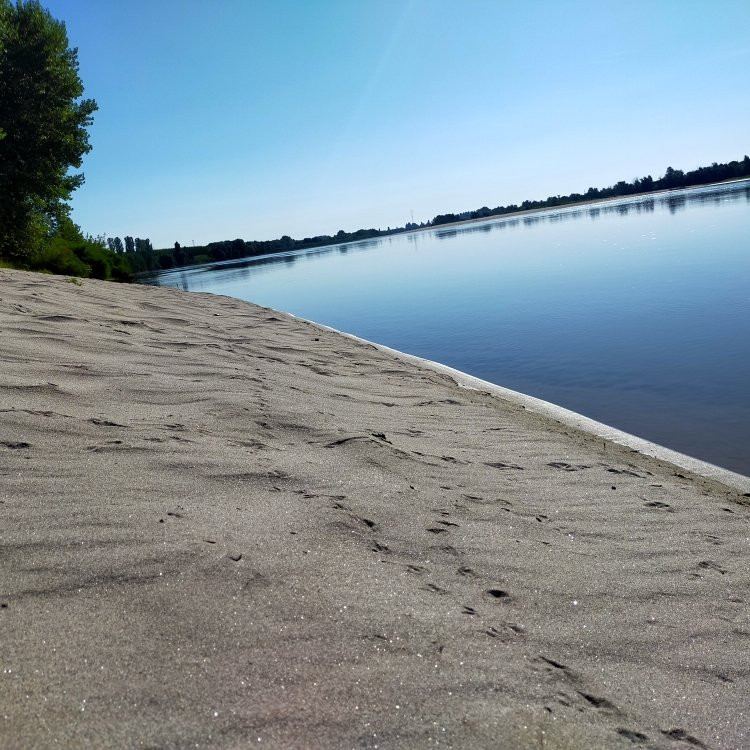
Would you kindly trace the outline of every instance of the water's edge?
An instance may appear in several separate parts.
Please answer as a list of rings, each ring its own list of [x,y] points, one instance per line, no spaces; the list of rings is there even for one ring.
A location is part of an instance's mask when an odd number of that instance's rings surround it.
[[[699,476],[722,484],[743,494],[750,493],[750,477],[746,476],[673,450],[597,421],[553,403],[486,381],[446,365],[400,351],[289,313],[273,310],[283,314],[374,348],[402,360],[449,376],[461,387],[482,391],[522,407],[528,411],[573,429],[607,441]]]

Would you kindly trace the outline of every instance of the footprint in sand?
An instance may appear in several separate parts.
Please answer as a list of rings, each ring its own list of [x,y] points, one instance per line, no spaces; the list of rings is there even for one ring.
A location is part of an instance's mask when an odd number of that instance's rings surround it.
[[[697,567],[701,569],[708,570],[712,570],[717,572],[723,575],[727,573],[727,570],[714,561],[709,560],[705,560],[698,563]]]
[[[496,599],[501,599],[506,600],[510,599],[510,595],[507,591],[500,589],[492,588],[494,589],[489,589],[486,593],[492,597]]]
[[[579,680],[576,674],[566,665],[552,658],[539,655],[538,661],[543,662],[545,670],[549,673],[559,674],[567,679],[571,684],[578,684]]]
[[[632,742],[636,744],[640,744],[647,741],[649,739],[647,735],[637,731],[624,728],[621,727],[616,730],[618,734],[624,737]]]
[[[502,470],[524,470],[524,467],[516,464],[500,462],[485,462],[486,466]]]
[[[703,750],[708,750],[708,748],[705,744],[695,737],[691,735],[681,728],[675,728],[668,730],[662,730],[662,735],[671,739],[685,742],[695,747],[700,748]]]
[[[609,467],[605,470],[611,473],[624,475],[634,477],[640,478],[644,478],[644,476],[636,473],[630,470],[624,469],[617,469],[613,467]]]
[[[619,710],[612,702],[605,698],[600,697],[578,690],[580,691],[576,691],[588,704],[598,709],[605,709],[619,712]]]
[[[576,465],[565,462],[551,462],[546,465],[556,469],[570,472],[588,469],[593,468],[589,465]]]
[[[667,509],[671,507],[668,503],[665,503],[661,501],[644,501],[644,507],[648,507],[658,509]]]
[[[510,633],[499,630],[495,627],[490,626],[485,630],[485,634],[493,638],[499,638],[507,641],[510,639],[515,639],[516,636],[525,635],[524,629],[519,625],[512,623],[503,623],[503,627],[512,632]]]
[[[109,420],[96,418],[91,418],[93,419],[88,420],[95,425],[100,426],[115,427],[124,428],[127,426]]]

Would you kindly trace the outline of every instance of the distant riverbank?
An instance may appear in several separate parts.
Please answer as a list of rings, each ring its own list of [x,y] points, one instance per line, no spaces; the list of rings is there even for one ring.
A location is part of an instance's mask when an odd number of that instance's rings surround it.
[[[436,215],[431,221],[416,223],[411,221],[402,227],[358,229],[352,232],[340,230],[334,235],[324,235],[294,239],[286,235],[276,240],[252,241],[237,239],[213,242],[200,246],[184,246],[177,242],[173,248],[131,253],[129,257],[134,272],[160,270],[218,261],[239,259],[352,242],[397,235],[417,230],[460,223],[466,220],[479,220],[518,215],[528,210],[559,208],[593,201],[649,195],[676,189],[701,186],[750,177],[750,157],[745,156],[743,160],[702,167],[687,173],[669,167],[663,177],[655,180],[650,175],[630,182],[621,181],[607,188],[590,188],[584,193],[575,193],[565,196],[551,196],[542,200],[526,200],[521,203],[491,208],[485,206],[477,210]],[[118,237],[112,243],[117,245]]]

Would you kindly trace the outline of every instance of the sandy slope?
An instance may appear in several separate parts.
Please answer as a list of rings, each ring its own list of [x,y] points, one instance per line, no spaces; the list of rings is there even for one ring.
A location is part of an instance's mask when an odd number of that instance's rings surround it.
[[[556,424],[487,394],[458,387],[451,379],[298,320],[228,298],[0,271],[0,747],[541,748],[737,748],[750,746],[750,498],[728,488]]]

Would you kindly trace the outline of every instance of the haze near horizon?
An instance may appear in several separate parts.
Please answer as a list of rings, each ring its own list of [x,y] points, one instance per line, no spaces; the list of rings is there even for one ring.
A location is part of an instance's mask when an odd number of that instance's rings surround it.
[[[545,198],[651,174],[656,179],[669,166],[684,169],[742,158],[748,151],[749,96],[745,78],[750,60],[750,4],[729,0],[709,4],[666,1],[621,4],[536,2],[520,5],[480,0],[468,3],[423,0],[364,2],[341,0],[314,3],[280,0],[272,4],[231,0],[213,6],[191,0],[92,4],[77,0],[47,0],[43,4],[67,26],[71,46],[77,47],[86,94],[100,104],[91,131],[92,152],[84,159],[85,185],[73,195],[73,218],[89,234],[148,236],[155,247],[233,239],[272,239],[285,234],[300,237],[425,221],[438,214]]]

